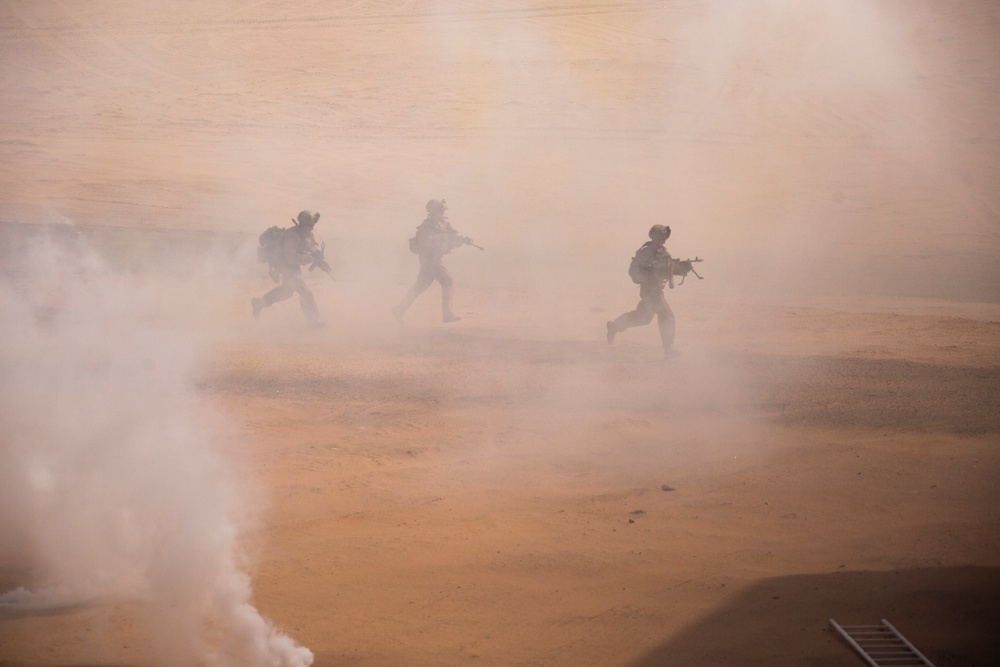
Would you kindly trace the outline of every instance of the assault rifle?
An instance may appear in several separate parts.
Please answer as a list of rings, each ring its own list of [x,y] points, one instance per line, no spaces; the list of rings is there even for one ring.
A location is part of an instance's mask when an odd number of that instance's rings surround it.
[[[693,264],[704,261],[700,257],[684,260],[675,260],[666,255],[655,259],[652,264],[645,265],[639,264],[633,257],[633,264],[630,268],[630,276],[633,276],[633,281],[641,284],[643,280],[641,277],[637,278],[633,273],[636,266],[653,271],[660,281],[661,285],[666,283],[672,290],[675,286],[673,276],[682,276],[679,284],[683,284],[685,278],[688,273],[694,273],[699,280],[704,279],[694,269]]]
[[[336,281],[331,267],[325,259],[325,242],[320,247],[312,249],[311,253],[312,262],[309,267],[309,272],[317,268],[326,273],[330,276],[331,280]]]
[[[683,284],[687,274],[692,272],[699,280],[703,279],[694,268],[692,264],[704,261],[704,260],[696,256],[696,258],[684,260],[673,260],[672,265],[672,274],[681,276],[681,280],[679,284]]]
[[[479,249],[482,251],[484,248],[474,243],[472,239],[468,237],[463,236],[458,239],[462,241],[463,245],[469,245]]]

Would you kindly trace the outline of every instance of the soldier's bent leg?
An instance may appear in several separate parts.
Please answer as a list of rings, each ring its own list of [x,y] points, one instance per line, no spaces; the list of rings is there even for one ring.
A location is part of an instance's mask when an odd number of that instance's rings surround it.
[[[428,289],[434,280],[432,276],[427,275],[423,270],[418,275],[417,280],[398,305],[393,308],[393,312],[400,316],[408,309],[419,295]]]
[[[611,327],[615,333],[621,332],[633,327],[649,324],[654,316],[654,312],[646,299],[641,299],[635,310],[623,314],[611,322]]]
[[[287,283],[283,282],[283,283],[273,288],[262,297],[262,302],[264,307],[267,307],[275,303],[288,299],[294,294],[294,290]]]

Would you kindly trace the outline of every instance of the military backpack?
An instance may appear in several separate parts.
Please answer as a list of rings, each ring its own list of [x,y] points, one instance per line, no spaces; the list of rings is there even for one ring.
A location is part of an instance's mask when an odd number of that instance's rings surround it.
[[[280,258],[284,239],[290,229],[273,226],[265,230],[259,237],[258,259],[261,263],[265,263],[274,266],[280,264]]]
[[[629,266],[628,273],[634,284],[642,284],[647,278],[647,269],[638,261],[637,257],[633,256]]]

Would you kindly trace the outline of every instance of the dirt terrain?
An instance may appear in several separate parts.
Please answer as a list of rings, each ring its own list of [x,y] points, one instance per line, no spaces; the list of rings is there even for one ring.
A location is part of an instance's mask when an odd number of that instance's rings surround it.
[[[938,667],[1000,664],[1000,115],[1000,8],[988,0],[783,3],[394,1],[161,3],[97,0],[87,3],[10,1],[0,8],[0,548],[0,667],[232,665],[351,667],[394,665],[862,665],[830,625],[891,622]],[[251,318],[250,301],[273,285],[255,255],[258,233],[313,208],[336,280],[308,271],[326,327],[307,329],[295,298]],[[653,223],[670,224],[672,254],[706,260],[667,296],[677,319],[677,357],[664,361],[654,324],[605,340],[605,322],[636,306],[627,263]],[[417,275],[407,244],[429,198],[447,197],[451,222],[485,248],[460,247],[444,259],[456,281],[457,324],[442,324],[437,284],[397,324],[389,313]]]

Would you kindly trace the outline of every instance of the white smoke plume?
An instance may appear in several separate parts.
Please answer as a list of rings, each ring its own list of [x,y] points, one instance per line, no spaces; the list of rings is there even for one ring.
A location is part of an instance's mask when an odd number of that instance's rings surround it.
[[[97,601],[138,601],[148,622],[155,664],[284,667],[310,666],[313,656],[261,616],[251,603],[251,585],[239,536],[249,527],[253,510],[216,443],[232,426],[200,402],[194,384],[200,337],[170,310],[186,300],[174,287],[108,271],[94,254],[44,241],[31,251],[31,272],[0,280],[0,480],[0,565],[16,563],[27,579],[0,597],[0,609],[23,613]]]

